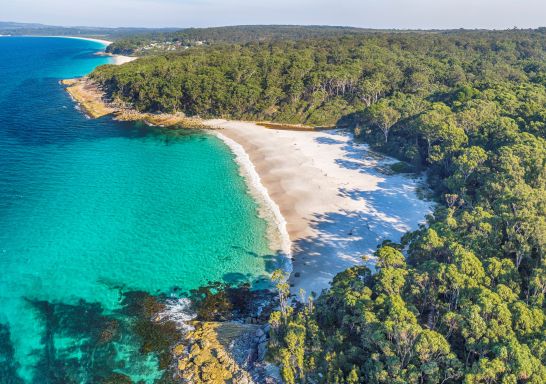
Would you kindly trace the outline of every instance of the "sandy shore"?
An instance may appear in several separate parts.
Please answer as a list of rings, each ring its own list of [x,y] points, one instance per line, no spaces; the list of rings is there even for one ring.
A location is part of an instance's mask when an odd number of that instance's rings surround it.
[[[102,55],[112,57],[112,64],[117,65],[121,65],[135,60],[138,58],[128,56],[120,55],[116,55],[104,52],[103,51]],[[62,38],[75,39],[91,41],[103,44],[106,47],[114,43],[111,41],[101,39],[91,38],[72,36],[51,36],[53,37]]]
[[[275,125],[266,127],[250,122],[219,120],[203,120],[188,118],[183,115],[162,115],[141,113],[105,104],[101,90],[87,78],[64,81],[68,91],[89,115],[97,117],[112,113],[117,120],[143,120],[150,124],[167,127],[215,128],[217,136],[227,144],[234,154],[254,198],[260,203],[261,213],[274,227],[270,234],[273,247],[292,257],[290,284],[294,294],[301,288],[308,292],[319,293],[328,286],[333,277],[344,269],[363,262],[363,257],[370,257],[383,240],[399,241],[406,232],[416,229],[431,210],[432,203],[418,198],[418,189],[423,186],[422,180],[388,172],[395,159],[381,156],[369,150],[368,146],[354,141],[351,133],[341,129],[311,130],[300,127],[293,129],[278,129]]]
[[[106,40],[103,39],[91,38],[75,36],[52,36],[50,37],[62,38],[75,39],[91,41],[100,43],[105,45],[106,47],[114,42]]]
[[[126,63],[131,62],[137,59],[136,57],[132,57],[120,55],[110,55],[113,61],[112,64],[117,65],[121,65]]]
[[[404,233],[417,228],[431,209],[431,203],[420,199],[417,192],[423,181],[398,174],[390,174],[384,170],[396,160],[378,155],[370,151],[366,145],[355,143],[351,134],[344,130],[336,129],[324,131],[296,131],[264,128],[253,123],[219,120],[209,120],[204,123],[221,129],[221,134],[242,146],[256,170],[270,197],[278,207],[286,222],[286,229],[292,243],[293,272],[290,278],[293,293],[298,293],[300,288],[308,292],[321,292],[336,274],[349,267],[363,262],[363,257],[371,255],[382,241],[387,239],[398,241]]]

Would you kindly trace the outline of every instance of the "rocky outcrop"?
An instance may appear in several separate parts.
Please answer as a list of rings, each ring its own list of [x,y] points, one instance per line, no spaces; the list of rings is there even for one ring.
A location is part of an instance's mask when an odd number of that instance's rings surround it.
[[[273,384],[281,382],[278,369],[264,361],[267,352],[268,332],[270,327],[251,324],[243,324],[235,322],[197,322],[193,324],[195,329],[187,334],[185,341],[174,349],[177,361],[177,375],[182,382],[196,384],[204,383],[211,384],[217,384],[232,383],[237,384],[266,383]]]
[[[94,84],[84,79],[67,79],[60,82],[66,86],[66,90],[70,95],[79,105],[88,116],[92,118],[97,118],[114,113],[115,109],[103,102],[100,93]]]
[[[99,118],[108,115],[112,115],[115,120],[124,121],[142,121],[150,125],[169,128],[213,129],[213,127],[204,124],[201,119],[188,117],[181,113],[163,114],[165,113],[144,113],[120,104],[107,100],[104,93],[94,81],[87,77],[63,80],[62,79],[61,84],[66,86],[66,90],[77,103],[84,112],[91,118]]]
[[[267,348],[268,336],[265,331],[261,328],[258,328],[255,335],[254,340],[257,346],[257,361],[264,361],[267,352]]]

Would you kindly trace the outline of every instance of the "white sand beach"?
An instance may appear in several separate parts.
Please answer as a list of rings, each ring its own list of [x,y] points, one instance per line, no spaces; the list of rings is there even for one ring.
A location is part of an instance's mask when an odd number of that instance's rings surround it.
[[[103,39],[91,38],[75,36],[49,36],[52,37],[60,38],[75,39],[84,40],[96,42],[103,44],[106,46],[107,46],[113,43],[112,41],[105,40]]]
[[[399,241],[404,233],[417,228],[431,210],[432,203],[418,198],[416,190],[423,185],[422,180],[398,174],[390,174],[382,169],[397,161],[371,152],[367,145],[356,143],[349,132],[339,129],[323,131],[297,131],[266,128],[253,123],[221,120],[209,120],[205,124],[221,129],[221,135],[230,139],[241,145],[248,155],[269,195],[286,221],[286,229],[291,242],[293,261],[293,272],[290,278],[293,293],[298,293],[301,288],[308,292],[320,293],[337,273],[353,265],[363,262],[362,257],[371,255],[383,240]]]
[[[117,65],[121,65],[126,63],[131,62],[137,59],[137,57],[133,57],[121,55],[116,55],[110,54],[107,56],[111,56],[113,62],[112,63],[112,64]]]
[[[232,150],[253,196],[260,204],[260,212],[271,224],[269,234],[273,249],[279,250],[292,257],[290,281],[293,293],[298,293],[301,287],[308,293],[319,293],[328,286],[333,277],[344,269],[363,262],[364,257],[370,257],[384,240],[399,241],[406,232],[416,229],[430,211],[433,203],[418,198],[418,189],[425,186],[420,179],[390,172],[390,167],[396,160],[370,151],[367,145],[354,141],[351,132],[342,129],[320,130],[294,130],[267,128],[256,123],[215,119],[198,122],[204,127],[217,128],[216,133]],[[69,93],[89,112],[104,104],[101,93],[91,85],[90,90],[85,88],[85,79],[82,87],[68,87]],[[136,112],[129,120],[150,118]],[[149,124],[165,126],[163,122],[154,121]],[[106,114],[117,111],[106,106]],[[174,124],[181,124],[175,117]],[[168,121],[174,116],[167,116]]]
[[[104,52],[103,55],[108,56],[112,58],[112,64],[117,65],[121,65],[135,60],[138,58],[127,56],[121,55],[117,55]],[[114,43],[111,41],[101,39],[91,38],[72,36],[51,36],[53,37],[73,39],[77,39],[91,41],[100,43],[105,45],[106,47]]]

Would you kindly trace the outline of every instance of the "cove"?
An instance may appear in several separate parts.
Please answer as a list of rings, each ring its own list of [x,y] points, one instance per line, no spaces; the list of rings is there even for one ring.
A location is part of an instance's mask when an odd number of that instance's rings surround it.
[[[214,136],[198,132],[166,132],[137,123],[122,123],[106,118],[91,121],[78,111],[59,83],[60,79],[85,75],[98,65],[109,63],[109,58],[94,55],[105,47],[97,42],[72,39],[2,37],[0,43],[0,382],[27,383],[99,382],[117,373],[151,384],[161,376],[158,356],[142,353],[140,338],[130,332],[131,316],[124,309],[132,291],[177,297],[210,281],[237,282],[256,282],[267,277],[276,266],[276,259],[267,241],[267,223],[259,217],[256,203],[250,196],[229,148]]]

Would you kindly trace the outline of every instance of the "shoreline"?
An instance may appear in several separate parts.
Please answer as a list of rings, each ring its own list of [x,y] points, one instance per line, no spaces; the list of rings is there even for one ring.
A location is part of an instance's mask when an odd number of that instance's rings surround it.
[[[113,44],[113,42],[108,40],[93,38],[86,37],[72,36],[62,36],[58,35],[60,36],[35,36],[38,37],[46,37],[61,38],[74,39],[85,40],[100,43],[106,46]]]
[[[210,127],[204,125],[203,120],[196,118],[186,117],[183,113],[175,114],[164,114],[142,113],[137,111],[105,100],[103,91],[90,79],[86,76],[79,78],[61,80],[60,83],[65,86],[66,91],[81,108],[88,117],[93,118],[98,118],[112,114],[114,120],[121,121],[142,121],[147,124],[154,126],[169,128],[183,128],[190,127],[198,129],[205,129]]]
[[[432,210],[433,203],[419,198],[418,193],[424,184],[422,179],[391,172],[389,166],[399,161],[371,151],[367,145],[356,142],[352,134],[345,129],[288,129],[282,126],[263,127],[261,122],[248,122],[217,119],[205,120],[187,117],[182,114],[153,114],[136,112],[105,101],[101,89],[86,77],[62,82],[68,85],[67,90],[84,111],[94,118],[112,114],[116,120],[143,121],[147,124],[169,128],[186,128],[209,129],[230,148],[251,194],[259,206],[259,214],[268,221],[268,238],[273,239],[272,250],[277,247],[286,257],[286,270],[290,275],[288,280],[293,294],[297,295],[301,288],[308,294],[319,294],[328,287],[336,274],[354,265],[365,263],[373,265],[373,253],[384,240],[399,241],[406,232],[417,229]]]
[[[133,57],[121,55],[113,54],[103,51],[105,52],[98,52],[97,55],[102,56],[106,56],[111,58],[113,62],[110,64],[117,65],[121,65],[126,63],[131,62],[137,59],[137,57]],[[102,44],[106,47],[114,43],[112,41],[94,38],[81,37],[73,36],[50,36],[52,37],[61,38],[76,39],[89,41],[96,42]]]
[[[137,57],[133,57],[121,55],[113,54],[105,52],[99,52],[95,55],[109,57],[112,59],[112,63],[109,64],[117,65],[121,65],[134,61],[138,59]]]
[[[74,36],[20,36],[23,37],[34,37],[53,38],[57,38],[72,39],[89,41],[98,43],[102,44],[105,48],[114,43],[108,40],[94,38]],[[137,57],[133,57],[129,56],[119,55],[108,53],[104,51],[100,51],[102,52],[97,52],[97,55],[110,57],[112,61],[110,64],[117,65],[121,65],[138,59]]]
[[[281,256],[284,262],[282,268],[289,276],[292,271],[291,256],[292,258],[292,243],[287,228],[287,222],[276,202],[271,197],[267,189],[262,182],[260,175],[245,149],[242,145],[218,131],[214,131],[213,134],[227,145],[235,158],[235,162],[238,164],[241,176],[245,179],[250,194],[257,203],[259,208],[259,216],[268,222],[267,236],[272,250],[281,252]]]
[[[422,179],[389,173],[388,168],[398,160],[372,152],[367,145],[355,142],[352,134],[342,129],[334,129],[317,131],[264,128],[256,123],[215,119],[203,121],[216,129],[235,154],[242,149],[245,153],[243,167],[250,165],[274,205],[279,208],[279,215],[286,224],[286,230],[291,246],[291,269],[289,279],[292,294],[298,296],[301,288],[307,295],[318,294],[330,286],[331,279],[338,273],[354,265],[365,263],[373,264],[373,253],[383,240],[399,241],[406,232],[417,228],[431,211],[432,203],[418,198],[418,189],[425,185]],[[236,143],[235,151],[230,143]],[[369,257],[370,261],[364,261],[364,257]]]

